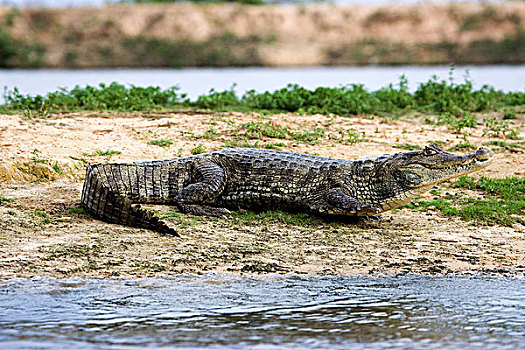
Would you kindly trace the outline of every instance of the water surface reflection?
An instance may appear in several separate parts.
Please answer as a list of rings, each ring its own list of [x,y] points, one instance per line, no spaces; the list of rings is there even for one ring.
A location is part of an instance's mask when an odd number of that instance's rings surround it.
[[[145,279],[56,279],[44,278],[7,280],[0,282],[0,343],[5,348],[110,348],[162,348],[166,347],[209,348],[306,348],[412,348],[469,348],[516,349],[525,347],[525,281],[519,278],[439,277],[410,276],[381,278],[367,277],[318,277],[297,275],[249,277],[210,274],[203,276],[184,275]]]

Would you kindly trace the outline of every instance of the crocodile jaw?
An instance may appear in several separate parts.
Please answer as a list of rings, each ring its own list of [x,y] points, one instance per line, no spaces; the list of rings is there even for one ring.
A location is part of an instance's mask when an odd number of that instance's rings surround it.
[[[477,171],[486,167],[492,163],[494,153],[489,148],[479,148],[475,153],[464,155],[456,155],[445,152],[438,149],[436,155],[441,157],[442,162],[436,161],[434,165],[426,159],[424,162],[410,162],[397,168],[398,178],[400,185],[399,191],[393,193],[390,197],[383,200],[380,204],[381,209],[384,211],[393,209],[408,203],[437,184]]]

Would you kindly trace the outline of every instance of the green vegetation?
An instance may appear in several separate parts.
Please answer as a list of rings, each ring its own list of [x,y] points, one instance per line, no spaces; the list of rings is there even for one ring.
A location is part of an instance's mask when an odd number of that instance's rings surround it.
[[[72,207],[67,211],[72,214],[83,215],[87,213],[83,207]]]
[[[394,145],[393,147],[395,148],[407,150],[411,151],[416,150],[420,150],[421,148],[421,147],[417,145],[414,145],[406,143],[404,144]]]
[[[502,179],[493,179],[483,177],[479,179],[474,179],[467,176],[462,176],[453,185],[453,187],[479,191],[483,194],[484,199],[475,199],[463,194],[451,195],[429,201],[416,201],[404,206],[416,210],[422,210],[437,209],[447,216],[459,216],[466,220],[471,220],[477,223],[485,223],[489,224],[494,223],[509,226],[517,222],[525,223],[523,215],[525,208],[525,178],[515,177],[509,177]]]
[[[496,7],[491,5],[485,4],[483,10],[476,13],[465,16],[465,17],[460,25],[459,31],[477,31],[488,25],[500,25],[504,22],[507,21],[515,25],[521,25],[521,19],[519,15],[515,13],[504,13],[506,14],[499,13]]]
[[[9,68],[21,66],[31,68],[41,67],[44,63],[43,59],[44,49],[42,45],[37,43],[30,44],[13,39],[8,33],[0,28],[0,68]]]
[[[16,19],[21,13],[19,9],[13,8],[6,12],[0,19],[0,68],[9,68],[22,66],[29,68],[39,67],[43,65],[44,61],[43,56],[45,51],[42,45],[36,41],[32,43],[15,39],[9,33],[8,29],[13,26]]]
[[[158,67],[206,67],[244,66],[263,65],[258,53],[258,47],[271,39],[265,40],[255,35],[244,37],[238,37],[232,33],[227,32],[217,36],[213,36],[203,42],[186,39],[180,40],[166,40],[142,37],[143,36],[126,38],[122,43],[123,48],[133,56],[133,62],[139,62],[139,66]]]
[[[161,138],[162,139],[153,140],[149,141],[148,144],[153,145],[159,146],[161,147],[165,147],[169,146],[174,143],[173,142],[172,140],[163,139]]]
[[[48,254],[47,255],[46,259],[52,260],[59,258],[76,258],[97,257],[103,248],[99,245],[95,244],[91,245],[79,244],[71,243],[73,244],[58,244],[50,246],[44,246],[39,248],[39,252]]]
[[[7,93],[6,98],[8,105],[0,107],[0,111],[48,111],[103,110],[129,111],[154,110],[178,106],[180,100],[186,96],[177,94],[178,87],[173,87],[166,90],[162,90],[158,87],[149,87],[143,88],[134,86],[128,87],[115,83],[109,85],[101,84],[97,87],[90,86],[82,87],[77,86],[71,90],[63,89],[50,93],[45,96],[38,95],[33,97],[28,95],[21,95],[16,87],[12,92]]]
[[[467,140],[463,140],[458,144],[448,149],[449,152],[458,151],[467,151],[476,150],[478,147],[476,145],[472,144],[468,141]]]
[[[11,63],[11,60],[17,56],[18,52],[17,46],[14,40],[4,31],[0,29],[0,67],[3,68],[9,67]]]
[[[437,121],[434,123],[430,122],[431,124],[442,125],[447,125],[449,129],[457,133],[461,133],[464,128],[475,128],[478,124],[477,117],[474,115],[466,113],[462,115],[457,116],[449,112],[447,112],[437,116]]]
[[[313,130],[301,130],[293,129],[287,126],[283,126],[269,122],[249,122],[244,124],[243,124],[234,131],[237,139],[256,139],[267,138],[286,139],[299,141],[314,144],[318,143],[320,138],[324,135],[324,130],[315,127]]]
[[[293,213],[282,211],[270,211],[260,212],[260,213],[248,210],[241,210],[232,212],[233,224],[252,225],[255,223],[260,223],[264,222],[265,224],[272,223],[284,224],[304,227],[308,227],[314,225],[318,225],[323,222],[321,218],[304,213]]]
[[[484,142],[483,145],[487,145],[500,147],[505,148],[509,147],[519,149],[525,149],[525,142],[522,141],[518,142],[508,142],[501,140],[489,140],[491,141]]]
[[[495,118],[485,118],[484,121],[486,127],[483,132],[483,136],[496,137],[504,137],[515,140],[519,139],[520,127],[511,128],[511,123],[507,120],[498,120]]]
[[[114,155],[117,155],[122,153],[123,152],[119,151],[109,149],[105,151],[100,150],[96,150],[96,154],[100,156],[110,157]]]
[[[198,145],[191,150],[191,154],[194,155],[200,154],[202,153],[206,153],[207,151],[206,147],[201,143],[198,144]]]
[[[434,78],[425,83],[421,83],[414,93],[409,92],[406,78],[402,77],[397,87],[390,85],[375,91],[369,91],[362,85],[356,84],[335,88],[320,87],[314,90],[309,90],[297,85],[290,85],[277,91],[259,93],[253,90],[247,92],[239,98],[233,89],[221,92],[211,90],[209,94],[201,96],[194,102],[187,100],[185,94],[177,94],[177,86],[163,91],[158,87],[128,87],[115,83],[107,85],[76,87],[71,90],[64,89],[44,95],[30,96],[21,94],[17,89],[6,94],[7,104],[0,106],[0,112],[34,111],[33,115],[45,112],[93,110],[139,111],[177,108],[202,108],[218,110],[268,110],[274,112],[292,112],[314,114],[333,114],[345,116],[360,114],[374,114],[404,112],[414,110],[426,113],[439,114],[438,120],[431,122],[446,124],[456,131],[461,132],[463,128],[477,126],[477,119],[471,112],[478,112],[508,109],[512,107],[525,105],[525,92],[503,92],[487,86],[475,91],[470,80],[460,83]],[[284,130],[261,130],[262,133],[270,132],[283,133]],[[507,127],[511,125],[509,121],[505,121]]]
[[[36,209],[34,212],[34,215],[40,218],[41,218],[39,225],[43,225],[51,223],[51,220],[49,216],[45,211],[40,209]]]
[[[3,197],[0,197],[0,205],[3,205],[5,203],[10,203],[14,202],[14,200],[10,198],[5,197],[1,196]]]
[[[427,64],[446,64],[452,62],[456,64],[518,64],[525,61],[525,33],[519,25],[515,25],[516,30],[508,34],[503,38],[498,40],[488,38],[471,41],[467,44],[448,41],[412,44],[372,38],[364,39],[327,50],[328,65],[368,65],[373,64],[388,65]]]

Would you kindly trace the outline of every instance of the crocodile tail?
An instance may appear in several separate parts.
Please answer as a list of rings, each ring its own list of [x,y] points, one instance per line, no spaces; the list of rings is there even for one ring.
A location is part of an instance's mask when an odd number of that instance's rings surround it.
[[[82,193],[81,202],[86,212],[93,216],[106,222],[127,225],[135,227],[151,229],[160,233],[176,236],[180,236],[174,229],[170,227],[153,214],[153,212],[142,208],[138,205],[134,205],[131,199],[122,192],[122,187],[118,183],[120,179],[108,175],[109,171],[105,168],[112,166],[111,164],[95,164],[87,167],[86,176]]]

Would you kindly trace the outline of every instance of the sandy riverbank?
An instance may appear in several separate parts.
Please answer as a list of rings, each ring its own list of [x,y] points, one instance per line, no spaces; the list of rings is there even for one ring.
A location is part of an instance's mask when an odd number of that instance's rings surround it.
[[[184,272],[218,271],[223,272],[287,272],[335,274],[420,272],[424,273],[522,269],[525,265],[525,237],[523,225],[516,223],[513,227],[478,225],[455,218],[444,217],[436,211],[414,212],[409,209],[386,213],[379,221],[342,222],[280,214],[269,217],[264,215],[235,215],[226,219],[207,219],[167,212],[174,208],[160,207],[160,215],[181,232],[182,238],[164,237],[154,232],[100,222],[78,212],[84,164],[94,162],[163,159],[187,155],[200,144],[209,150],[231,145],[239,134],[241,125],[250,122],[271,122],[307,131],[322,128],[325,132],[316,144],[295,140],[258,139],[259,145],[272,144],[286,150],[350,159],[400,151],[392,146],[407,144],[423,146],[434,140],[444,141],[450,147],[461,142],[463,136],[455,134],[445,127],[422,124],[420,118],[406,117],[400,120],[288,115],[259,116],[236,113],[208,113],[176,111],[163,113],[73,113],[32,120],[20,115],[0,115],[0,198],[0,278],[37,276],[144,276]],[[520,150],[499,149],[493,164],[478,175],[497,177],[514,175],[525,176],[524,157]],[[353,144],[338,138],[342,130],[353,130],[367,140]],[[480,146],[486,139],[479,128],[471,130],[470,142]],[[171,144],[165,147],[149,144],[155,140],[171,140]],[[442,193],[460,191],[445,185]],[[523,117],[515,122],[523,128]]]

